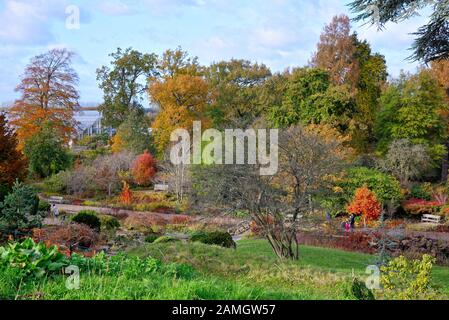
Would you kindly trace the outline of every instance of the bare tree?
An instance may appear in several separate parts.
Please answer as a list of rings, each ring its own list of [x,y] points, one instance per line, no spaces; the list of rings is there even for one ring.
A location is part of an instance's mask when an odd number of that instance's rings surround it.
[[[323,193],[330,187],[330,176],[338,173],[343,167],[344,163],[337,150],[341,149],[339,142],[328,139],[323,139],[318,133],[299,127],[293,127],[282,132],[280,138],[279,170],[277,174],[272,176],[260,176],[259,165],[228,165],[196,167],[192,175],[192,201],[194,205],[212,204],[230,210],[243,210],[248,211],[261,230],[263,235],[269,242],[274,252],[280,258],[299,259],[299,240],[297,236],[297,231],[300,221],[300,217],[310,212],[310,206],[316,195]]]

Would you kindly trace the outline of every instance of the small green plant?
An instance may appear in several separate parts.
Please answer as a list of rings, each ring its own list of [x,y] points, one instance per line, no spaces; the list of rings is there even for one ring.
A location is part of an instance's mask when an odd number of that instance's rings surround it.
[[[48,213],[49,213],[51,208],[51,207],[50,203],[44,200],[39,200],[39,207],[38,207],[40,212],[45,213],[43,212]]]
[[[366,287],[365,283],[361,281],[358,278],[354,277],[352,279],[345,282],[344,283],[345,286],[344,289],[345,296],[349,299],[362,300],[376,300],[372,291]]]
[[[438,294],[431,286],[431,272],[436,259],[428,254],[423,255],[421,260],[408,260],[403,256],[392,259],[387,265],[381,267],[381,283],[383,287],[383,291],[385,298],[389,299],[402,300],[433,299]]]
[[[46,275],[60,272],[62,268],[68,264],[67,258],[59,252],[56,246],[47,247],[44,243],[35,243],[30,237],[21,242],[13,242],[4,247],[0,247],[0,268],[12,268],[19,269],[23,277],[33,277],[40,278]]]
[[[100,231],[101,226],[101,222],[100,219],[95,211],[88,210],[84,210],[79,212],[72,218],[72,221],[77,223],[84,224],[97,231]]]
[[[191,236],[190,241],[195,242],[200,242],[206,244],[213,245],[217,245],[228,248],[235,247],[235,243],[233,240],[231,235],[227,232],[215,231],[210,232],[206,232],[202,231],[204,232],[199,232],[195,233]]]
[[[154,243],[157,238],[158,240],[159,236],[155,234],[150,234],[151,235],[147,235],[145,238],[145,242],[150,243]]]
[[[414,185],[411,189],[409,194],[410,198],[418,199],[431,200],[432,196],[431,195],[423,186],[418,184],[419,185]]]
[[[102,215],[100,216],[101,228],[104,230],[110,231],[118,229],[120,227],[120,223],[117,218],[107,215]]]

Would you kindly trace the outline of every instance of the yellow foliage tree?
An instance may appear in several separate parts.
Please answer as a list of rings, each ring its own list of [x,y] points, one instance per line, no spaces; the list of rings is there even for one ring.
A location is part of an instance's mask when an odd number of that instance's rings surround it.
[[[152,125],[155,144],[157,150],[160,155],[164,153],[170,142],[170,135],[175,129],[182,128],[192,131],[193,121],[201,121],[202,128],[206,128],[210,126],[210,122],[205,113],[213,98],[211,91],[205,80],[201,77],[196,75],[182,74],[178,74],[170,77],[155,80],[150,84],[149,93],[152,101],[160,106],[160,111],[156,117]]]

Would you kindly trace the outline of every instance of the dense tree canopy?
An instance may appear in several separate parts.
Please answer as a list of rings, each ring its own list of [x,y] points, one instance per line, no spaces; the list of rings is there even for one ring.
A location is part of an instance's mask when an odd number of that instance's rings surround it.
[[[136,154],[139,154],[151,148],[151,144],[150,125],[149,120],[142,110],[133,110],[128,115],[125,121],[119,126],[117,131],[113,138],[112,151],[115,152],[119,152],[127,150]]]
[[[386,151],[390,143],[396,139],[407,139],[417,144],[423,144],[429,147],[432,157],[435,159],[439,158],[445,152],[442,143],[446,133],[446,124],[441,114],[442,110],[448,109],[444,101],[443,92],[436,81],[431,75],[428,70],[421,70],[421,73],[412,76],[403,74],[400,79],[390,85],[382,96],[381,100],[382,108],[378,114],[376,130],[378,141],[378,149],[381,151]]]

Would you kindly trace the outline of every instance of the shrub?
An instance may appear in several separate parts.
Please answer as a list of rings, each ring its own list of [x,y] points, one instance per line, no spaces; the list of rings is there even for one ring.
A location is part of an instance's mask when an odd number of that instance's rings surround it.
[[[45,213],[39,212],[39,199],[35,190],[35,189],[29,186],[16,182],[13,187],[12,192],[5,197],[4,201],[0,205],[0,228],[3,232],[10,233],[19,229],[30,229],[41,225]]]
[[[74,250],[78,248],[92,248],[98,240],[98,235],[91,228],[84,224],[71,223],[73,224],[51,228],[39,229],[33,229],[33,239],[37,242],[44,242],[56,245],[68,251],[68,255]]]
[[[211,231],[213,232],[198,232],[192,235],[190,239],[190,241],[195,242],[200,242],[206,244],[213,245],[217,245],[228,248],[235,247],[235,243],[233,240],[231,235],[227,232],[215,231]]]
[[[386,299],[405,300],[430,299],[435,298],[436,292],[431,286],[431,273],[435,260],[432,256],[425,254],[421,260],[407,260],[403,255],[392,260],[385,266],[381,266],[381,283],[383,287],[383,292]]]
[[[95,211],[88,210],[84,210],[79,212],[74,216],[72,217],[72,221],[76,222],[77,223],[84,224],[88,226],[94,230],[99,231],[101,227],[101,223],[100,219]]]
[[[135,182],[139,185],[145,186],[149,184],[155,175],[156,173],[156,163],[152,155],[146,150],[143,154],[137,157],[132,166],[132,174]]]
[[[155,244],[160,243],[162,243],[176,242],[181,241],[178,238],[167,236],[161,236],[152,242]]]
[[[120,227],[120,223],[117,218],[107,215],[101,215],[100,217],[101,227],[102,229],[107,230],[114,230]]]
[[[344,283],[345,287],[344,288],[344,293],[346,297],[346,298],[350,299],[361,300],[375,300],[375,298],[372,291],[366,287],[365,283],[354,277],[353,279]]]
[[[44,200],[39,200],[39,207],[38,207],[40,212],[46,212],[46,213],[50,212],[51,207],[50,203]]]
[[[60,172],[52,175],[44,180],[44,185],[47,191],[54,193],[63,193],[67,191],[67,182],[69,175],[70,174],[66,171],[62,171]]]
[[[422,185],[413,185],[410,191],[410,198],[417,199],[431,200],[432,197],[430,193],[425,190]]]
[[[40,278],[48,274],[60,272],[61,268],[67,265],[67,260],[58,250],[56,246],[47,247],[44,243],[36,243],[30,238],[28,238],[22,242],[13,242],[4,247],[0,247],[0,266],[19,269],[24,277],[35,277]]]
[[[441,207],[439,203],[436,201],[429,201],[421,199],[409,199],[402,204],[403,209],[409,214],[414,215],[431,214],[435,214],[439,212]]]
[[[377,200],[376,195],[372,192],[365,186],[364,187],[357,189],[355,193],[354,197],[352,201],[347,208],[348,212],[357,215],[361,215],[368,220],[377,220],[381,213],[381,203]]]
[[[166,223],[165,219],[155,215],[149,214],[133,214],[125,219],[124,224],[125,228],[130,230],[147,231],[151,231],[154,233],[158,233],[161,229],[165,227]]]
[[[153,243],[158,237],[159,239],[159,236],[155,234],[149,234],[151,235],[147,235],[145,238],[145,242],[149,243]]]

